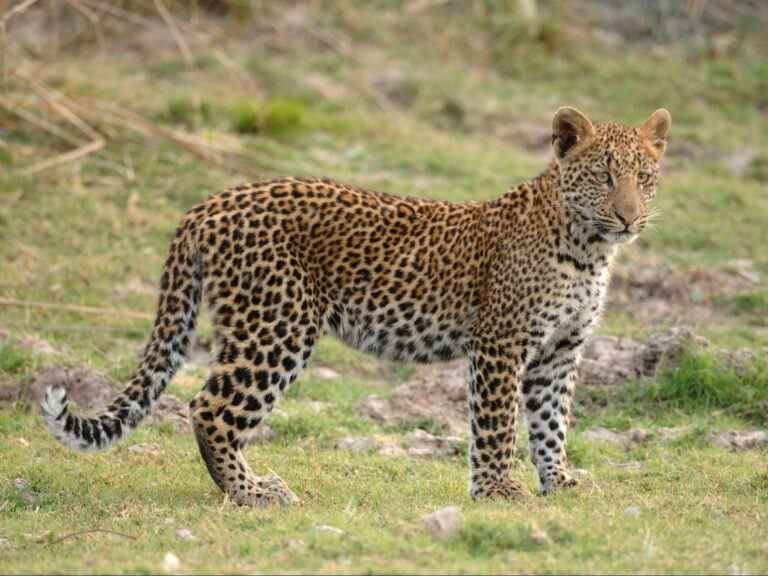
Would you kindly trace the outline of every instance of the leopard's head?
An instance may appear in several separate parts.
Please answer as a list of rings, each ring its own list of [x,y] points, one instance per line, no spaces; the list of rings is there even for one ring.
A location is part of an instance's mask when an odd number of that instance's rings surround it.
[[[658,186],[660,162],[667,146],[667,137],[671,124],[671,116],[666,109],[656,110],[643,124],[633,127],[612,123],[592,124],[586,116],[574,108],[564,107],[557,111],[553,120],[553,147],[566,208],[572,218],[578,219],[595,233],[612,243],[631,241],[644,229],[654,213],[650,205]]]

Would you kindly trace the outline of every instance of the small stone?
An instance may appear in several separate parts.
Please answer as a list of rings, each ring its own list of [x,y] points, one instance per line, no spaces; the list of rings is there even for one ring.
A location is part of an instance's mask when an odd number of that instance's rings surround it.
[[[0,548],[12,548],[13,546],[12,542],[7,538],[3,536],[0,536]]]
[[[167,552],[164,557],[162,565],[162,569],[166,572],[174,572],[179,570],[180,566],[180,561],[178,557],[172,552]]]
[[[139,443],[128,447],[128,451],[133,453],[142,454],[151,454],[155,455],[160,453],[161,450],[159,444],[153,443]]]
[[[450,506],[439,509],[428,515],[421,517],[426,529],[434,538],[442,540],[449,538],[460,529],[462,521],[462,517],[460,509],[456,506]]]
[[[393,417],[389,401],[377,395],[370,395],[363,398],[359,403],[357,408],[360,414],[378,422],[389,422]]]
[[[197,539],[191,531],[190,529],[186,528],[177,528],[175,532],[176,537],[184,541],[193,541]]]
[[[285,547],[291,549],[297,549],[304,548],[305,544],[303,540],[297,539],[287,539],[284,543]]]
[[[712,444],[719,447],[739,451],[755,449],[766,446],[768,446],[768,432],[757,430],[752,431],[726,430],[727,431],[714,432],[710,435],[709,439]]]
[[[590,471],[589,471],[585,469],[581,469],[577,468],[578,469],[571,469],[570,472],[574,477],[577,477],[582,478],[587,477],[591,475]]]
[[[175,519],[172,517],[166,517],[164,520],[164,524],[169,525],[171,525],[175,523]]]
[[[323,380],[331,380],[339,378],[340,376],[336,371],[327,367],[319,366],[312,369],[312,375],[318,379]]]
[[[316,532],[331,534],[339,536],[345,535],[344,531],[338,528],[328,525],[317,525],[313,527]]]
[[[33,336],[27,336],[19,339],[18,343],[19,347],[27,349],[42,354],[48,355],[55,354],[56,351],[51,344],[44,340]]]
[[[587,429],[582,435],[583,438],[589,441],[599,442],[611,444],[627,448],[630,443],[629,439],[623,435],[608,429],[601,427]]]
[[[422,458],[448,458],[459,454],[462,442],[462,438],[451,436],[435,436],[421,429],[418,429],[404,436],[402,444],[406,448],[409,455]]]
[[[328,407],[328,403],[320,401],[310,401],[306,403],[310,409],[316,414],[320,413]]]
[[[651,435],[648,431],[642,428],[633,428],[629,430],[628,435],[631,441],[638,443],[642,443],[650,439]]]
[[[635,517],[639,516],[641,511],[640,510],[637,506],[630,506],[624,509],[624,514],[628,516]]]
[[[534,527],[531,532],[530,536],[533,542],[539,545],[545,545],[551,543],[548,535],[545,531],[539,528]]]

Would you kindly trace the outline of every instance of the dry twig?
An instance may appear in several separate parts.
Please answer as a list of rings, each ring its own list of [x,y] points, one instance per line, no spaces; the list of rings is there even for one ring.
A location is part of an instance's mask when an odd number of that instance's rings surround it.
[[[154,0],[155,5],[159,14],[160,14],[179,49],[183,57],[188,68],[193,68],[193,61],[191,53],[187,44],[183,36],[180,32],[176,24],[171,15],[161,0]]]
[[[43,302],[19,300],[10,298],[0,298],[0,305],[44,309],[48,309],[69,311],[86,314],[107,315],[147,320],[148,319],[154,319],[153,315],[145,313],[128,310],[124,310],[112,308],[104,308]]]
[[[19,171],[20,175],[28,176],[71,162],[89,155],[96,152],[104,147],[105,142],[102,140],[97,140],[73,150],[34,164]]]
[[[71,538],[94,533],[104,533],[122,537],[132,540],[137,540],[137,537],[132,535],[106,529],[90,529],[76,532],[65,535],[47,543],[43,540],[38,540],[38,543],[46,545],[45,547],[54,545]]]
[[[26,0],[11,9],[5,14],[0,18],[0,25],[6,26],[5,25],[12,17],[25,11],[39,0]]]

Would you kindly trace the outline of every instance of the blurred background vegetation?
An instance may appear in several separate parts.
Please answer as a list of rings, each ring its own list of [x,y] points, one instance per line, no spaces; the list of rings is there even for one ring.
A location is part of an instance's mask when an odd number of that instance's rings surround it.
[[[73,328],[84,321],[81,313],[41,306],[7,305],[8,300],[128,309],[149,314],[166,241],[182,212],[207,194],[240,181],[279,175],[323,175],[368,188],[453,200],[490,198],[541,170],[549,160],[549,124],[554,109],[565,104],[577,106],[594,119],[638,123],[659,106],[672,110],[673,128],[659,203],[663,213],[656,226],[621,256],[605,330],[638,335],[651,326],[686,323],[724,344],[765,345],[768,341],[765,228],[768,217],[768,41],[768,4],[757,0],[710,0],[623,2],[616,0],[509,0],[309,1],[288,3],[248,0],[26,0],[3,5],[0,107],[0,244],[2,313],[7,327],[32,330],[93,352],[93,333]],[[128,315],[110,317],[107,338],[141,338],[148,321]]]

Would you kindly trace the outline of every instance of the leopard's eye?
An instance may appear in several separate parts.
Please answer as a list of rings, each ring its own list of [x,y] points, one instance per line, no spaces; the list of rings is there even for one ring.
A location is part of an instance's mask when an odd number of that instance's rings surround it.
[[[601,171],[599,172],[595,172],[594,175],[597,181],[604,184],[611,182],[611,177],[609,172],[607,171]]]
[[[638,173],[638,182],[641,184],[647,184],[651,182],[653,178],[653,173],[651,172],[642,171]]]

